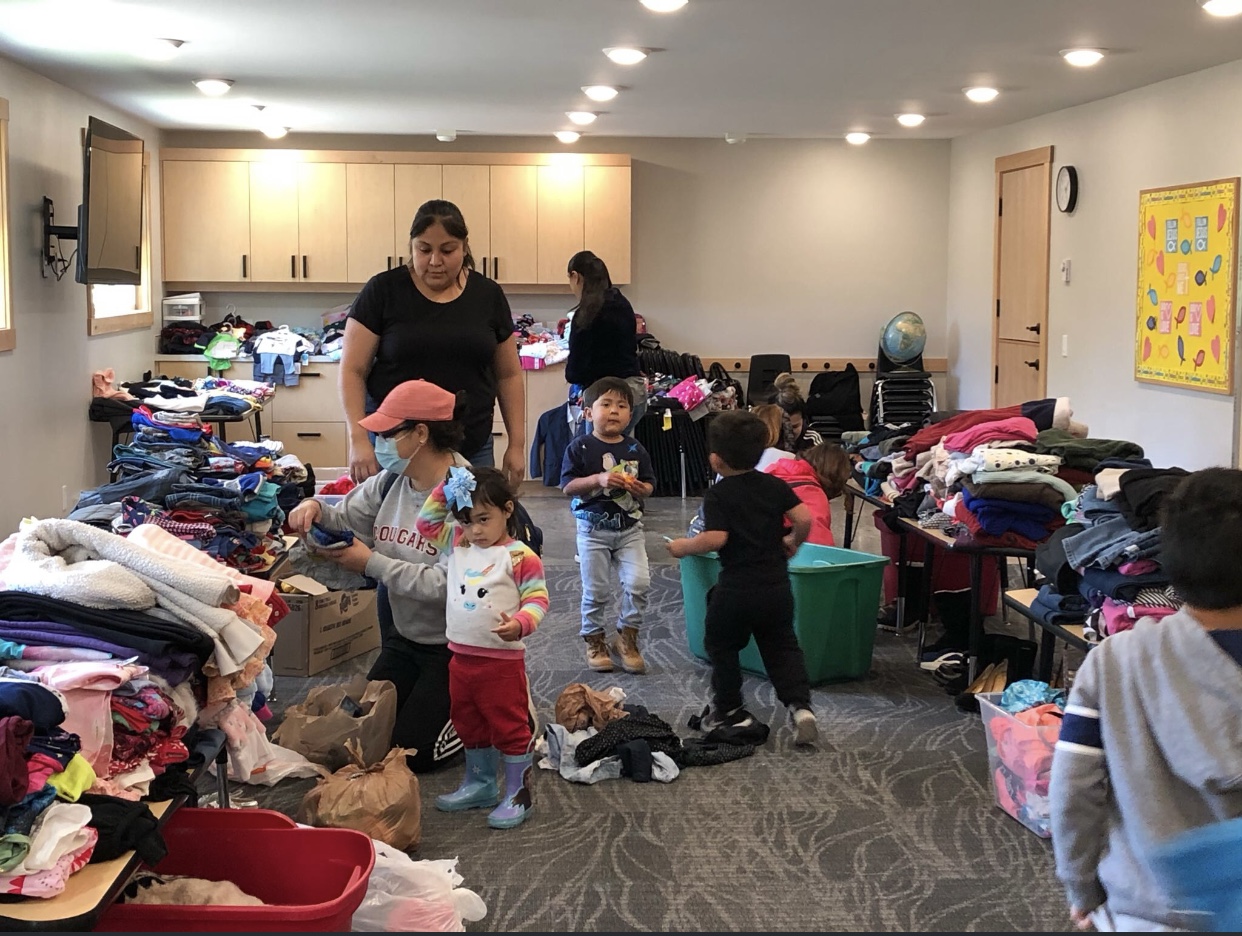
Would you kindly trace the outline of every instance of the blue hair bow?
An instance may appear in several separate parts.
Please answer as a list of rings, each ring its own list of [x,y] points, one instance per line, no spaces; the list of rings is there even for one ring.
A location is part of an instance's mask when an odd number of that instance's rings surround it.
[[[444,491],[447,503],[453,510],[462,510],[473,506],[471,492],[475,490],[477,482],[471,471],[466,468],[454,466],[449,469],[449,476],[444,485]]]

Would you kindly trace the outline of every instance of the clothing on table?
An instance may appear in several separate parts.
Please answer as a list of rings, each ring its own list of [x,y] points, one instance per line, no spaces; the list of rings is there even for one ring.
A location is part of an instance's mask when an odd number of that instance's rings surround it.
[[[1057,425],[1069,430],[1071,424],[1068,398],[1057,398],[1030,402],[997,409],[965,411],[935,422],[913,434],[905,446],[907,457],[912,458],[917,454],[931,449],[945,437],[978,425],[1014,417],[1027,417],[1041,431]]]
[[[991,442],[1012,442],[1017,441],[1034,442],[1038,433],[1036,426],[1029,418],[1017,416],[976,425],[945,436],[942,442],[948,451],[972,453],[979,447]]]
[[[1105,597],[1132,602],[1143,589],[1151,587],[1163,587],[1168,585],[1168,575],[1161,570],[1141,575],[1125,575],[1114,569],[1087,568],[1083,572],[1078,587],[1078,592],[1088,599],[1098,602]]]
[[[51,774],[46,781],[48,785],[55,789],[58,798],[67,802],[77,802],[83,793],[90,789],[96,780],[97,772],[81,754],[75,754],[61,772]],[[108,772],[106,768],[97,775],[107,776]]]
[[[609,287],[604,293],[602,305],[588,324],[580,324],[578,314],[574,317],[568,340],[569,354],[565,367],[565,381],[587,387],[603,377],[629,378],[641,374],[637,352],[637,322],[632,305],[617,287]]]
[[[1180,609],[1171,604],[1154,606],[1135,603],[1121,602],[1111,599],[1105,599],[1101,607],[1101,615],[1103,633],[1108,636],[1132,629],[1139,620],[1148,619],[1159,621],[1176,613]]]
[[[1060,458],[1056,456],[1042,455],[1016,448],[1005,448],[986,447],[974,450],[981,462],[981,470],[990,471],[1025,470],[1054,474],[1061,464]]]
[[[975,499],[997,500],[1041,505],[1060,512],[1066,503],[1063,494],[1054,488],[1043,484],[1022,482],[1014,483],[993,483],[979,484],[970,478],[963,478],[961,482],[963,488]]]
[[[784,544],[786,532],[786,515],[802,503],[789,485],[779,478],[753,470],[723,478],[706,491],[703,501],[705,530],[727,532],[727,542],[720,552],[721,570],[718,583],[740,590],[755,586],[788,584],[788,572]]]
[[[1123,440],[1089,439],[1076,438],[1064,429],[1045,429],[1039,433],[1036,443],[1038,453],[1061,456],[1064,466],[1094,473],[1104,460],[1114,458],[1143,458],[1143,449],[1135,443]]]
[[[0,836],[0,872],[8,872],[18,867],[22,863],[29,851],[31,843],[31,834],[35,821],[45,811],[55,798],[56,794],[53,788],[47,786],[26,795],[17,804],[7,807],[3,814],[3,830]]]
[[[723,715],[743,706],[742,677],[739,655],[753,637],[778,698],[784,705],[799,708],[810,708],[810,686],[804,658],[793,628],[794,607],[792,591],[787,578],[783,583],[741,582],[736,586],[725,583],[723,571],[720,580],[708,593],[704,643],[712,668],[711,680],[714,709]]]
[[[1129,523],[1120,516],[1084,529],[1075,535],[1065,539],[1061,544],[1069,564],[1076,568],[1098,567],[1105,570],[1124,562],[1146,559],[1159,555],[1161,540],[1159,528],[1144,532],[1132,530]]]
[[[1088,654],[1077,672],[1053,764],[1051,791],[1053,842],[1058,874],[1073,905],[1088,911],[1107,903],[1111,910],[1170,926],[1196,928],[1195,915],[1184,913],[1166,893],[1151,863],[1152,846],[1189,830],[1223,820],[1242,817],[1242,739],[1238,738],[1242,693],[1239,664],[1186,609],[1159,622],[1141,621],[1132,630],[1110,637]]]
[[[1098,494],[1101,500],[1110,501],[1114,499],[1120,491],[1120,479],[1130,468],[1101,468],[1095,475],[1095,482]]]
[[[29,770],[27,760],[27,751],[34,729],[30,721],[19,716],[0,717],[0,806],[11,806],[21,801],[29,792]]]
[[[964,525],[972,540],[978,545],[993,546],[1009,549],[1036,550],[1039,541],[1049,535],[1048,528],[1044,528],[1038,539],[1033,538],[1011,529],[999,535],[987,532],[984,528],[979,517],[974,514],[965,504],[964,496],[955,506],[953,516],[955,520]],[[1024,526],[1031,521],[1021,521]]]
[[[999,537],[1011,532],[1036,542],[1047,537],[1049,532],[1048,525],[1054,521],[1063,522],[1059,512],[1043,505],[999,500],[976,499],[967,491],[963,494],[962,503],[968,512],[975,516],[984,532],[991,536]]]
[[[200,669],[198,658],[187,650],[170,650],[165,654],[156,656],[106,640],[84,634],[71,625],[46,621],[16,622],[0,620],[0,637],[17,641],[36,642],[64,647],[90,648],[118,659],[133,658],[135,662],[174,685],[179,685]]]
[[[477,272],[468,271],[465,285],[459,297],[443,303],[426,298],[415,285],[409,269],[404,266],[374,275],[354,300],[348,316],[379,338],[375,359],[366,380],[367,394],[378,404],[399,383],[420,377],[450,392],[466,394],[465,437],[460,449],[464,454],[478,451],[491,436],[497,389],[495,358],[498,346],[511,338],[514,329],[511,311],[501,285]]]
[[[576,542],[582,586],[580,636],[607,633],[606,613],[616,589],[612,572],[615,567],[621,590],[618,606],[617,631],[627,627],[639,629],[643,627],[651,581],[644,529],[640,523],[618,531],[605,528],[595,528],[587,520],[577,519],[576,524]]]
[[[1160,509],[1163,501],[1190,473],[1177,467],[1166,469],[1149,469],[1137,468],[1127,471],[1120,479],[1117,501],[1122,513],[1136,531],[1149,531],[1157,529],[1160,523]]]
[[[569,414],[569,404],[565,403],[553,409],[546,411],[539,417],[531,445],[529,472],[532,479],[541,478],[545,487],[559,487],[564,454],[574,435]]]
[[[1054,475],[1032,470],[1019,470],[991,471],[983,470],[975,473],[972,478],[973,484],[990,487],[998,485],[1031,484],[1042,485],[1051,489],[1059,495],[1062,503],[1075,501],[1079,493],[1071,486]],[[1055,509],[1059,510],[1059,504]]]
[[[51,898],[63,893],[70,877],[84,867],[92,858],[98,835],[96,830],[88,826],[84,831],[85,844],[61,856],[52,868],[27,874],[0,875],[0,893],[30,897]]]
[[[62,724],[66,716],[67,706],[64,696],[54,689],[39,683],[26,680],[0,679],[0,718],[16,716],[31,722],[36,733],[45,733]]]
[[[565,450],[561,470],[560,484],[562,488],[572,480],[594,476],[605,472],[620,474],[654,485],[656,478],[651,458],[644,447],[633,437],[624,437],[618,442],[608,442],[589,434],[575,438]],[[576,495],[571,502],[571,511],[576,518],[600,530],[624,530],[637,524],[642,518],[643,500],[622,488],[597,488],[587,495]]]
[[[63,856],[78,851],[91,841],[91,831],[87,829],[91,818],[90,810],[85,806],[56,802],[52,802],[36,819],[30,835],[31,840],[29,850],[21,864],[12,870],[12,874],[30,874],[52,869]]]
[[[42,788],[53,774],[61,772],[65,767],[61,762],[46,754],[31,752],[26,761],[26,765],[28,772],[28,783],[25,793],[29,794]]]
[[[81,742],[81,754],[98,775],[107,776],[114,739],[110,705],[112,692],[133,679],[146,676],[147,668],[134,664],[110,662],[65,663],[39,667],[32,672],[43,682],[58,689],[66,698],[67,714],[63,724],[64,730],[77,734]]]
[[[159,824],[146,803],[126,801],[118,798],[87,793],[80,796],[80,802],[90,808],[92,816],[90,825],[98,831],[99,839],[90,863],[106,861],[116,858],[132,850],[148,865],[157,865],[167,854],[167,848],[159,829]]]
[[[523,657],[498,658],[454,652],[449,664],[449,683],[452,721],[458,735],[466,749],[493,747],[505,755],[514,756],[529,752],[532,736],[529,703],[529,690]]]
[[[1078,624],[1084,621],[1091,607],[1089,602],[1076,592],[1071,594],[1060,594],[1048,585],[1041,587],[1030,607],[1031,612],[1045,623],[1062,625],[1067,624]]]
[[[835,546],[831,525],[831,509],[828,497],[811,465],[803,459],[790,457],[775,460],[766,468],[757,469],[785,481],[797,497],[811,512],[812,526],[805,542],[830,547]]]

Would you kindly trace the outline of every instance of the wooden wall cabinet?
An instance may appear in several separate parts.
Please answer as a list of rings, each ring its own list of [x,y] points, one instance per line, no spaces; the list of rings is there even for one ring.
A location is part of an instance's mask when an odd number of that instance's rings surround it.
[[[249,281],[251,244],[250,215],[250,169],[248,161],[167,161],[162,165],[163,278],[167,281],[237,283]]]

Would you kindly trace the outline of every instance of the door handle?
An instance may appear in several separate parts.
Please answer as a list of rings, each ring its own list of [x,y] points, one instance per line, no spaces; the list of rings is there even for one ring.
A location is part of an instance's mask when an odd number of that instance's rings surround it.
[[[1037,335],[1041,334],[1041,325],[1037,323],[1037,324],[1030,326],[1026,327],[1026,331],[1032,332]]]
[[[482,275],[486,278],[488,275],[488,258],[484,257],[482,261]]]
[[[499,257],[493,257],[493,275],[492,279],[499,280]]]
[[[296,255],[291,255],[291,279],[296,279],[297,275],[296,268]]]
[[[248,279],[247,264],[247,255],[243,254],[242,257],[242,279]]]
[[[1034,369],[1037,371],[1040,369],[1040,363],[1038,359],[1033,361],[1024,361],[1025,365]]]
[[[398,266],[406,266],[406,259],[402,256],[398,256]]]
[[[387,260],[387,270],[391,271],[393,267],[393,257],[388,255]]]
[[[322,434],[319,432],[298,432],[296,434],[298,438],[320,438]]]
[[[318,378],[323,376],[322,372],[312,372],[303,370],[299,376],[302,378]]]
[[[308,272],[308,259],[306,255],[303,255],[302,260],[302,278],[307,279],[309,275]]]

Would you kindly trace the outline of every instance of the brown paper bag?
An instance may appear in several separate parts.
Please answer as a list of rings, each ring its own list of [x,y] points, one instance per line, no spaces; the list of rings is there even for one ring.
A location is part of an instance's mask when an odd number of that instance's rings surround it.
[[[303,799],[298,820],[312,826],[354,829],[403,851],[419,846],[421,835],[420,792],[418,780],[408,767],[406,757],[415,754],[413,750],[398,748],[392,749],[380,764],[362,767],[362,755],[357,743],[351,740],[346,746],[354,762],[322,780]]]
[[[288,709],[283,721],[274,734],[273,741],[303,755],[309,760],[334,771],[352,762],[345,745],[351,740],[357,742],[365,767],[381,761],[390,750],[397,711],[397,693],[393,683],[385,680],[368,682],[364,676],[357,676],[346,683],[318,687],[310,690],[305,701]],[[356,717],[340,707],[346,694],[364,710],[361,716]]]

